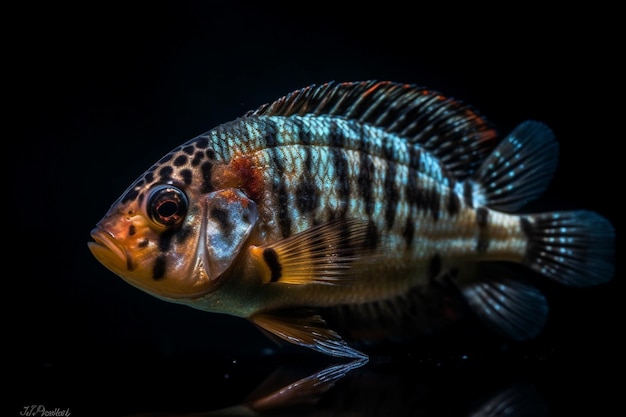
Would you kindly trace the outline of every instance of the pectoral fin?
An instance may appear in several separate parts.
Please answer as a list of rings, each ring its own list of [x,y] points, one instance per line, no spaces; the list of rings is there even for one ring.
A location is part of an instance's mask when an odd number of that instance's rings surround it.
[[[354,281],[360,272],[380,261],[381,249],[379,245],[375,226],[369,221],[350,219],[342,219],[329,222],[307,230],[288,238],[268,245],[251,247],[250,252],[260,265],[266,283],[305,284],[313,284],[345,285]]]
[[[366,355],[352,348],[334,331],[329,328],[323,318],[313,310],[307,309],[292,309],[273,312],[258,313],[250,317],[251,321],[260,327],[284,340],[294,344],[312,349],[331,356],[359,359],[368,359]]]

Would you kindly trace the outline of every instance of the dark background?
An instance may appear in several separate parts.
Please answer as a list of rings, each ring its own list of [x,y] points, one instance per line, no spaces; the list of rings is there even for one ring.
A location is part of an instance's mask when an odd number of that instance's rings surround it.
[[[87,249],[90,230],[127,186],[151,164],[180,143],[293,90],[314,83],[375,79],[420,84],[473,104],[505,134],[525,119],[542,120],[554,129],[562,149],[558,172],[540,206],[554,208],[584,208],[598,211],[612,221],[619,235],[622,223],[623,135],[623,43],[618,38],[617,10],[595,8],[555,10],[529,4],[508,5],[503,9],[395,2],[349,7],[327,2],[267,5],[263,2],[209,1],[204,2],[48,4],[31,2],[26,9],[7,11],[5,18],[16,23],[4,41],[9,132],[5,134],[12,175],[5,196],[7,288],[4,321],[8,327],[9,400],[6,415],[18,415],[22,407],[33,404],[70,409],[73,415],[123,415],[146,411],[198,411],[214,409],[240,401],[273,364],[256,356],[275,346],[247,322],[163,302],[129,286],[99,264]],[[480,364],[444,377],[467,382],[467,389],[489,377],[517,380],[516,372],[539,388],[556,415],[574,410],[602,415],[612,410],[620,398],[611,380],[622,376],[622,266],[619,250],[616,279],[605,287],[583,290],[546,286],[553,312],[545,334],[536,342],[513,348],[493,365],[484,354]],[[451,363],[458,353],[479,351],[476,343],[423,351],[420,363]],[[415,378],[444,378],[433,369],[416,366]],[[463,384],[440,396],[453,402],[455,393],[466,395]]]

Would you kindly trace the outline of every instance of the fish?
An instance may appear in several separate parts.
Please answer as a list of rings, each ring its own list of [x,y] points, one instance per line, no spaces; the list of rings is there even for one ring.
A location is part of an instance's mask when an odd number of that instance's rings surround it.
[[[595,211],[575,209],[525,213],[523,206],[543,195],[556,171],[560,147],[552,130],[543,122],[526,119],[502,137],[480,112],[462,101],[415,84],[370,80],[315,84],[296,90],[181,144],[152,165],[124,191],[90,233],[89,250],[101,264],[133,286],[160,299],[212,313],[227,314],[249,320],[273,338],[339,358],[368,359],[358,341],[381,341],[432,332],[470,316],[512,341],[530,340],[541,334],[548,317],[548,302],[540,287],[543,279],[572,287],[593,287],[611,282],[614,274],[615,229],[609,220]]]

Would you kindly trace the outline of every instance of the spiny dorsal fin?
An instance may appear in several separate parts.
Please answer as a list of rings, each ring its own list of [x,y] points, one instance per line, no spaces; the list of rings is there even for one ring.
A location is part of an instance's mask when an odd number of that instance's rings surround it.
[[[317,86],[313,85],[293,92],[250,112],[245,116],[315,116],[326,115],[344,118],[375,126],[424,148],[435,155],[457,178],[461,180],[472,174],[481,162],[496,145],[496,133],[482,116],[470,107],[454,99],[446,97],[435,91],[409,84],[404,84],[387,81],[331,82]]]
[[[382,259],[382,249],[378,243],[375,226],[367,220],[347,219],[339,219],[322,224],[285,239],[263,246],[251,246],[250,253],[264,270],[264,282],[271,283],[296,284],[308,284],[346,285],[355,281],[360,273]]]

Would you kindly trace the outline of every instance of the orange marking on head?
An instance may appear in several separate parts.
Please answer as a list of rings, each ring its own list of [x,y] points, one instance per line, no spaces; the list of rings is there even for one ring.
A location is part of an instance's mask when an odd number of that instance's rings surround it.
[[[263,193],[265,186],[263,179],[263,171],[256,163],[253,157],[245,155],[239,155],[234,157],[228,165],[216,167],[213,174],[214,178],[214,185],[217,188],[239,188],[246,192],[249,197],[254,200],[260,198]]]

